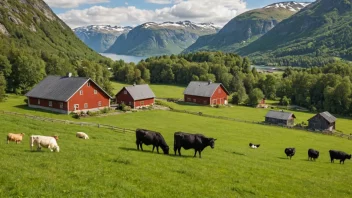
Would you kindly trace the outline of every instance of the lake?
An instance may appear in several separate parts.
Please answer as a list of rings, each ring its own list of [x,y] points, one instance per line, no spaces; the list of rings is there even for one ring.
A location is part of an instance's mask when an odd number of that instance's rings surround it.
[[[122,60],[128,63],[132,62],[137,64],[139,62],[143,59],[149,58],[147,57],[132,56],[126,55],[122,55],[107,53],[102,53],[100,54],[106,57],[110,58],[115,61],[118,60]]]
[[[122,55],[107,53],[102,53],[100,54],[106,57],[110,58],[115,61],[118,60],[122,60],[128,63],[131,62],[135,63],[136,64],[142,60],[147,58],[149,57],[132,56],[126,55]],[[278,69],[273,67],[260,65],[252,65],[251,67],[253,68],[254,66],[257,70],[266,71],[272,71]]]

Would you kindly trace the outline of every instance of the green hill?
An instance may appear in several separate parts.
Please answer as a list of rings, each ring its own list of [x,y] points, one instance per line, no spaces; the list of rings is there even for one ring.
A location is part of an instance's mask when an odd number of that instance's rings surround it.
[[[103,57],[86,46],[83,42],[78,39],[70,28],[52,12],[52,10],[41,0],[32,1],[30,0],[12,0],[10,1],[0,1],[0,73],[4,74],[6,78],[8,86],[8,91],[21,92],[25,92],[44,77],[49,74],[60,75],[64,75],[68,72],[72,72],[76,75],[87,76],[91,77],[96,80],[101,84],[104,82],[98,78],[105,68],[100,64],[95,66],[95,63],[108,61]],[[97,73],[94,77],[91,73]]]
[[[216,34],[204,36],[200,37],[196,42],[183,52],[202,51],[217,51],[219,50],[227,52],[232,52],[236,50],[241,47],[245,46],[254,41],[269,31],[279,23],[283,20],[291,16],[301,9],[308,5],[307,3],[287,2],[277,3],[269,5],[263,8],[251,10],[240,15],[234,18],[229,22]]]
[[[322,65],[335,59],[341,59],[352,60],[352,0],[318,0],[305,9],[279,24],[269,32],[255,42],[237,51],[241,54],[250,56],[255,63],[263,64],[303,66]]]

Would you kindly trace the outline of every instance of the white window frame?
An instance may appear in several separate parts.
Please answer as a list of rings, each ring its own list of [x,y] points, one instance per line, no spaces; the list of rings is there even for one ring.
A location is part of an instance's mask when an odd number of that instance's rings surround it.
[[[90,82],[89,83],[88,81],[87,86],[90,87]]]
[[[217,99],[213,99],[213,103],[211,104],[216,105],[217,103]]]
[[[129,106],[133,105],[132,104],[130,100],[129,102]]]
[[[124,93],[125,96],[127,93],[127,91],[125,89],[123,93]]]
[[[95,88],[94,91],[95,96],[98,92]]]
[[[63,109],[63,102],[60,102],[60,109]]]
[[[52,104],[52,101],[48,101],[48,106],[50,107],[54,106]]]
[[[88,103],[84,103],[84,109],[88,109]]]
[[[83,95],[83,90],[80,90],[80,95]]]
[[[74,104],[74,111],[80,110],[79,109],[79,104]]]
[[[38,100],[38,105],[40,105],[40,101],[41,102],[39,98]]]
[[[98,101],[98,106],[101,107],[102,106],[102,102],[100,101]]]

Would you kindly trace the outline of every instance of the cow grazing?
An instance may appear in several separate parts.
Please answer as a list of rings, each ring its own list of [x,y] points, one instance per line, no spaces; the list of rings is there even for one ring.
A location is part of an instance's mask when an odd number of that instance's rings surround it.
[[[249,143],[249,147],[255,149],[259,148],[260,146],[260,144],[255,144]]]
[[[7,138],[7,143],[8,145],[10,141],[12,141],[16,142],[17,145],[19,143],[22,142],[24,134],[25,135],[24,133],[16,134],[12,133],[8,133]]]
[[[89,139],[89,137],[86,133],[82,132],[77,132],[76,135],[76,137],[84,139]]]
[[[346,153],[342,151],[330,150],[329,151],[330,156],[331,160],[331,163],[335,162],[334,161],[334,159],[339,159],[340,161],[340,165],[342,161],[343,165],[345,163],[343,162],[347,159],[351,159],[351,154],[349,155]]]
[[[158,132],[148,130],[144,129],[137,129],[136,132],[136,138],[137,150],[139,150],[139,148],[143,151],[142,145],[143,143],[146,145],[153,145],[152,153],[153,151],[154,153],[155,146],[159,154],[159,145],[163,151],[164,154],[169,154],[169,147],[165,141],[162,135]]]
[[[289,156],[291,161],[292,156],[296,155],[295,154],[295,148],[286,148],[285,151],[286,156],[287,154],[287,159]]]
[[[313,160],[311,161],[315,160],[314,161],[319,157],[319,151],[313,149],[309,149],[308,152],[308,160]]]
[[[38,146],[37,147],[37,150],[41,150],[41,147],[47,148],[51,151],[54,151],[59,152],[59,147],[55,138],[50,136],[33,135],[30,137],[30,141],[31,151],[34,145]]]
[[[197,151],[199,152],[199,158],[201,158],[201,152],[208,146],[210,146],[213,150],[216,139],[212,138],[208,138],[201,134],[192,134],[181,132],[175,132],[174,135],[174,151],[176,156],[176,152],[177,150],[179,154],[181,157],[181,147],[187,150],[193,148],[195,151],[194,157],[196,157]]]

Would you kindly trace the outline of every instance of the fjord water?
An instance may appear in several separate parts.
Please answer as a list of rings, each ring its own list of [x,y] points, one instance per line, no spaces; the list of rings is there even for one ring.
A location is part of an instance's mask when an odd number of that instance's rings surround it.
[[[142,60],[148,58],[148,57],[133,56],[125,55],[121,55],[109,53],[102,53],[100,54],[106,57],[110,58],[115,61],[118,60],[122,60],[128,63],[131,62],[135,63],[136,64]]]

